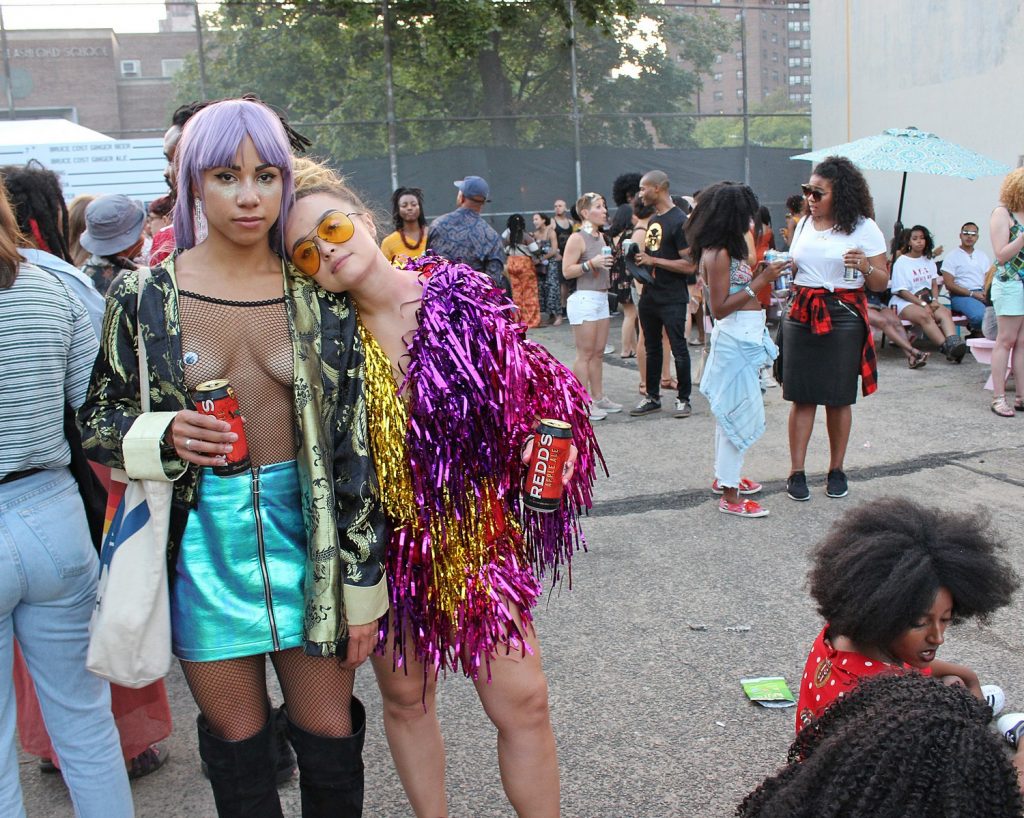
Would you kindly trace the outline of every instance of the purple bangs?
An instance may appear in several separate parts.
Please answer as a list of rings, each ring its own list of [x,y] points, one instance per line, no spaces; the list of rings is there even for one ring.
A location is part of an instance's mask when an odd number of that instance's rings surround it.
[[[177,247],[188,249],[196,244],[193,217],[193,191],[202,199],[202,175],[205,170],[233,164],[237,151],[247,135],[251,138],[261,160],[279,168],[282,175],[283,191],[280,214],[270,233],[271,247],[284,258],[283,226],[294,198],[292,156],[288,139],[278,116],[263,104],[249,100],[233,99],[214,103],[196,113],[186,124],[176,151],[177,198],[174,210],[174,228]]]

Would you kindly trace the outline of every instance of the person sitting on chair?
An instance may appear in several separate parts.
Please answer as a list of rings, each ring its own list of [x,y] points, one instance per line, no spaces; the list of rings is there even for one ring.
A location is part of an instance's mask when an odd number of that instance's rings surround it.
[[[980,332],[986,306],[984,282],[985,275],[991,264],[989,257],[983,251],[976,248],[979,234],[979,226],[971,221],[962,225],[960,232],[960,246],[949,254],[944,260],[942,266],[942,275],[946,288],[950,295],[951,309],[964,315],[972,332]]]
[[[928,229],[921,225],[916,225],[910,229],[910,236],[893,265],[889,306],[895,308],[900,317],[919,327],[936,344],[949,361],[960,363],[967,350],[966,343],[959,337],[949,309],[939,303],[937,269],[931,257],[934,249],[934,242]]]

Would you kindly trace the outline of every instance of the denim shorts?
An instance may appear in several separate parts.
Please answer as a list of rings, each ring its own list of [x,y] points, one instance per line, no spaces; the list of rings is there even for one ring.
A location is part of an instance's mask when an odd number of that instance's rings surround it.
[[[570,325],[579,325],[586,322],[597,321],[604,319],[608,319],[610,315],[607,291],[587,290],[577,290],[568,297],[566,309]]]
[[[997,274],[993,280],[991,290],[992,301],[997,316],[1019,316],[1024,315],[1024,283],[1018,275],[1007,281],[1000,280]]]

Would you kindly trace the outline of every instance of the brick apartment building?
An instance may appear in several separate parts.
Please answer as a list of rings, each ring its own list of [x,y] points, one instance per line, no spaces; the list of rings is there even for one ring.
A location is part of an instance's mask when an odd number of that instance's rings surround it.
[[[667,0],[667,5],[676,5],[707,13],[716,13],[739,25],[742,17],[745,30],[746,60],[746,91],[751,109],[781,89],[793,107],[809,107],[811,100],[811,46],[809,0],[790,2],[782,0]],[[696,112],[710,114],[735,114],[743,112],[744,79],[743,50],[738,36],[728,51],[718,56],[709,74],[702,76],[703,86],[696,99]]]
[[[6,36],[16,119],[64,118],[117,138],[140,138],[158,136],[164,131],[174,106],[172,77],[182,67],[185,56],[196,52],[197,40],[189,5],[167,2],[168,16],[158,33],[117,33],[110,29],[8,30]],[[0,85],[0,119],[9,117],[6,88]]]

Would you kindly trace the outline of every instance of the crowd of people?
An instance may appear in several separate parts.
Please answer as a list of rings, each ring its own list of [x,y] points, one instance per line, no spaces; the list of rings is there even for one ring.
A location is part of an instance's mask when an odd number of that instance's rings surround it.
[[[747,184],[723,181],[681,198],[661,170],[624,174],[613,185],[614,211],[597,191],[529,215],[513,214],[500,235],[481,215],[492,191],[480,175],[456,180],[455,209],[427,223],[422,190],[402,186],[391,196],[391,232],[380,238],[370,206],[329,166],[298,156],[310,143],[256,98],[183,106],[164,138],[169,194],[144,206],[124,195],[80,196],[66,206],[57,175],[37,164],[3,168],[0,201],[0,527],[10,533],[0,585],[1,660],[14,674],[0,682],[0,813],[23,816],[14,734],[46,771],[62,773],[79,816],[132,816],[130,780],[161,768],[172,720],[162,681],[136,691],[109,685],[85,670],[89,620],[96,596],[98,530],[111,469],[125,469],[125,439],[132,428],[174,487],[168,553],[173,651],[197,706],[199,757],[220,816],[281,816],[277,786],[298,772],[303,816],[358,816],[362,813],[365,713],[353,690],[356,669],[369,659],[381,691],[386,739],[413,813],[431,818],[447,814],[444,746],[435,706],[438,682],[449,672],[469,676],[497,733],[500,779],[515,814],[541,818],[560,814],[558,761],[533,611],[548,581],[569,571],[602,457],[592,425],[625,408],[605,392],[603,373],[612,310],[622,310],[621,356],[640,365],[632,418],[659,413],[664,389],[676,419],[688,418],[695,384],[715,417],[713,490],[725,515],[764,518],[760,484],[742,473],[745,452],[766,432],[763,393],[777,377],[790,404],[788,497],[810,499],[804,465],[818,407],[824,405],[830,460],[824,493],[838,499],[850,492],[844,466],[855,401],[878,388],[874,330],[904,350],[911,370],[927,364],[924,339],[957,364],[967,351],[960,331],[994,334],[992,412],[1012,417],[1024,404],[1005,400],[1007,369],[1024,379],[1024,169],[1008,175],[990,225],[995,265],[976,246],[980,228],[968,221],[940,267],[930,230],[917,224],[886,245],[864,177],[848,159],[828,157],[789,201],[778,254],[770,215]],[[815,550],[809,586],[824,620],[800,683],[796,739],[788,765],[742,801],[741,816],[816,814],[826,800],[847,815],[879,814],[907,782],[945,770],[958,787],[914,787],[916,815],[935,814],[981,789],[993,815],[1022,815],[1014,764],[1024,772],[1024,745],[1010,762],[984,726],[1005,702],[969,668],[935,658],[949,621],[984,616],[1008,604],[1020,583],[987,521],[893,500],[848,511]],[[544,515],[526,508],[523,485],[538,418],[559,418],[573,434],[558,509]],[[244,417],[250,468],[224,473],[240,437],[225,421],[196,411],[196,387],[217,378],[231,381]],[[855,757],[875,764],[884,740],[912,747],[926,725],[942,741],[937,753],[904,753],[899,771],[864,779]],[[569,322],[576,356],[570,369],[529,336],[530,329]],[[264,674],[268,656],[281,686],[284,705],[271,703]],[[999,726],[1016,748],[1024,715],[1009,714]],[[136,350],[144,336],[149,383],[142,383]],[[140,412],[140,390],[149,388],[153,411]],[[767,326],[771,309],[782,309],[774,337]],[[688,346],[704,350],[694,366]]]

